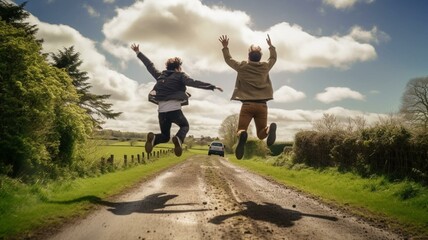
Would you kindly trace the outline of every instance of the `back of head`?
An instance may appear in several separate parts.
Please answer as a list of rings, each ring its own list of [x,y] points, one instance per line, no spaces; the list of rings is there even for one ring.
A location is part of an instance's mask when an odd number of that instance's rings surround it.
[[[177,70],[181,69],[182,62],[180,58],[179,57],[175,57],[173,58],[169,58],[165,64],[166,65],[166,69],[169,70],[174,70],[179,69]]]
[[[262,54],[260,46],[257,46],[251,45],[248,51],[249,51],[248,56],[249,61],[258,62],[261,60]]]

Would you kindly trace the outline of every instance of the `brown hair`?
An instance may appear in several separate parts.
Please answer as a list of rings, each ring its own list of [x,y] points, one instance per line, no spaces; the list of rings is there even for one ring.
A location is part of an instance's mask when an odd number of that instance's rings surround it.
[[[251,45],[249,49],[248,58],[251,61],[255,62],[259,62],[261,59],[262,54],[261,52],[261,48],[258,46]]]
[[[173,70],[177,69],[181,67],[182,63],[181,59],[179,57],[175,57],[173,58],[169,58],[165,64],[166,65],[166,69],[169,70]]]

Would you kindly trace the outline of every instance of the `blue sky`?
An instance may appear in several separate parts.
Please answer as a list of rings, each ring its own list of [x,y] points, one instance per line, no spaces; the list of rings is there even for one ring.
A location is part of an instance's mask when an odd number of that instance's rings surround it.
[[[91,1],[41,0],[29,0],[25,8],[33,15],[30,20],[39,26],[39,37],[45,39],[44,50],[49,53],[73,45],[79,51],[84,62],[82,68],[90,74],[94,92],[112,94],[111,100],[117,110],[125,113],[117,120],[107,121],[104,127],[119,130],[145,132],[158,130],[156,106],[147,102],[147,94],[154,82],[129,47],[133,43],[140,44],[140,48],[162,70],[166,58],[179,55],[184,61],[183,68],[191,77],[217,85],[225,89],[223,93],[189,89],[192,94],[190,105],[183,109],[191,124],[190,135],[199,136],[217,136],[219,127],[224,118],[239,111],[240,103],[229,101],[237,74],[223,62],[218,35],[225,34],[230,35],[230,49],[232,56],[238,60],[245,60],[247,47],[253,43],[261,46],[265,54],[261,60],[267,60],[266,34],[270,34],[273,44],[277,47],[278,61],[271,73],[276,98],[269,103],[269,120],[278,122],[279,140],[290,140],[296,131],[310,128],[312,123],[328,112],[345,121],[347,117],[363,116],[368,122],[375,122],[381,117],[399,110],[401,97],[406,84],[410,79],[427,75],[428,51],[426,44],[428,40],[428,13],[428,1],[420,0],[403,1],[399,0],[230,0],[226,1],[206,0],[95,0]],[[18,4],[24,1],[13,1]]]

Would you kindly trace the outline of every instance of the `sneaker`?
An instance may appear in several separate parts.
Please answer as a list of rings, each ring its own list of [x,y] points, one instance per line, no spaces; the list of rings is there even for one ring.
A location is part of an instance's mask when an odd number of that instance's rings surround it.
[[[246,131],[242,131],[239,136],[239,141],[237,146],[235,150],[235,155],[237,159],[242,159],[243,155],[244,155],[245,145],[248,136]]]
[[[174,152],[177,157],[178,157],[182,155],[182,144],[180,139],[176,136],[175,135],[172,139],[172,140],[174,144]]]
[[[147,135],[147,139],[145,145],[145,149],[148,154],[152,152],[153,146],[154,148],[155,134],[153,132],[149,132]]]
[[[276,123],[271,123],[268,129],[268,135],[266,143],[267,143],[267,146],[269,146],[273,145],[276,139],[276,130],[277,126]]]

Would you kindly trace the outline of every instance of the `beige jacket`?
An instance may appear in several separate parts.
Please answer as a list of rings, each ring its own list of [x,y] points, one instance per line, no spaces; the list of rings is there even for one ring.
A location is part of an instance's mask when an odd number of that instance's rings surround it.
[[[273,99],[273,90],[271,81],[269,76],[269,72],[277,60],[277,56],[275,48],[273,46],[269,48],[270,54],[269,58],[267,62],[258,62],[246,61],[238,62],[231,57],[228,47],[223,48],[222,50],[225,61],[230,67],[237,71],[237,76],[234,91],[232,95],[231,100],[245,101],[246,100],[265,100],[267,101]]]

